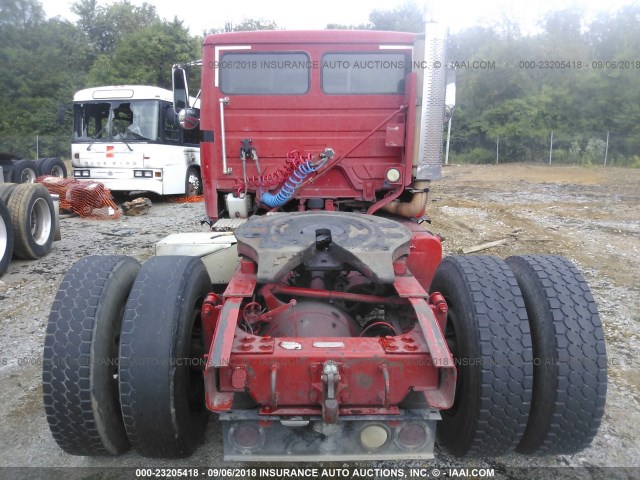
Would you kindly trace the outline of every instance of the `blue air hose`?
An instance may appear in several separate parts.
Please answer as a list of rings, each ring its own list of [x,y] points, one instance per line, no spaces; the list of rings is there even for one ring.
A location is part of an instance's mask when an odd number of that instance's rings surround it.
[[[309,175],[317,170],[317,167],[309,161],[306,161],[298,166],[285,182],[278,193],[274,195],[268,192],[262,193],[261,202],[271,208],[281,207],[291,199],[297,188],[305,179]]]

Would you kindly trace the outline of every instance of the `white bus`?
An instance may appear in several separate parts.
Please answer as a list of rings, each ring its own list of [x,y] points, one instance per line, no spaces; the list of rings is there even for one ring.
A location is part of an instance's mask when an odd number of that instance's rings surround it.
[[[113,191],[147,191],[162,195],[178,194],[191,196],[202,194],[202,182],[200,167],[199,129],[189,130],[180,128],[172,103],[172,92],[158,87],[131,85],[88,88],[79,91],[74,95],[72,151],[73,178],[99,181]]]

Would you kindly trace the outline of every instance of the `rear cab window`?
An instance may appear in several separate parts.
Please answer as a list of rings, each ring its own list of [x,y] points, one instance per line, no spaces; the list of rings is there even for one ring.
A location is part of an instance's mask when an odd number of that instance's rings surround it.
[[[256,52],[246,53],[227,53],[222,56],[219,63],[220,79],[220,91],[225,94],[232,95],[299,95],[307,93],[310,88],[310,73],[312,65],[308,54],[301,52]]]
[[[344,52],[326,53],[322,58],[321,83],[324,94],[341,95],[362,95],[405,94],[405,77],[410,68],[406,55],[402,53],[392,52],[360,52],[354,53]]]

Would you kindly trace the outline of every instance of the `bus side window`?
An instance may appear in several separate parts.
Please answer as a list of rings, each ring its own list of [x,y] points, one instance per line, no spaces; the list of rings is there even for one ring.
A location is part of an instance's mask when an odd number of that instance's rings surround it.
[[[180,128],[178,122],[177,116],[170,104],[163,104],[164,116],[163,122],[164,140],[168,142],[180,142]]]

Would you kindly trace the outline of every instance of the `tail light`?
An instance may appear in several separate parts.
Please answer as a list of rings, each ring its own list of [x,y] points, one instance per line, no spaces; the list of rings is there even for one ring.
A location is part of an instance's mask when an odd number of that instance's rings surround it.
[[[404,450],[410,451],[417,450],[423,447],[429,439],[429,434],[422,425],[415,423],[408,423],[401,427],[397,432],[395,440],[397,445]]]

